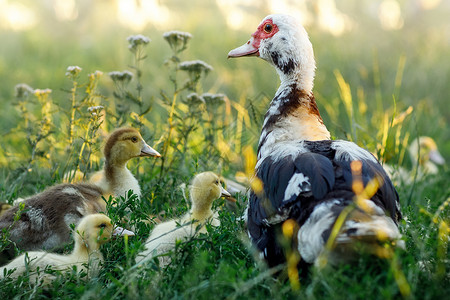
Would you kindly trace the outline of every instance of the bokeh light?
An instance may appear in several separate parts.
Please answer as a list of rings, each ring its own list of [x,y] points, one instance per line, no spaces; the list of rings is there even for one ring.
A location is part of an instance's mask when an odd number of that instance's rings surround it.
[[[37,18],[35,12],[24,4],[6,0],[0,0],[0,29],[1,27],[15,31],[27,30],[33,28],[37,21]]]

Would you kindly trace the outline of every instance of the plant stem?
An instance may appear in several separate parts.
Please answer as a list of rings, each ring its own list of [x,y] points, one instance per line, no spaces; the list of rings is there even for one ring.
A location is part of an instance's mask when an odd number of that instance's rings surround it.
[[[169,113],[169,117],[168,121],[169,125],[168,134],[166,141],[165,140],[163,149],[162,158],[162,162],[160,174],[160,178],[162,178],[164,171],[164,165],[166,160],[165,158],[169,148],[172,134],[174,126],[173,123],[173,116],[175,109],[176,100],[178,93],[179,92],[175,91],[173,97],[172,102],[171,109]]]
[[[73,81],[73,86],[71,92],[72,90],[71,97],[72,95],[71,102],[71,112],[69,122],[69,145],[72,145],[73,141],[73,136],[74,126],[75,116],[76,106],[75,108],[76,102],[76,98],[77,82],[75,81]]]

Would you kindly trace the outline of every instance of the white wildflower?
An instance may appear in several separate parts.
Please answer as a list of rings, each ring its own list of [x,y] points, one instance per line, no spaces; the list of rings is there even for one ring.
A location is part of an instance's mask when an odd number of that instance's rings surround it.
[[[88,77],[92,79],[93,79],[97,78],[96,79],[100,78],[103,74],[103,72],[98,70],[97,70],[93,73],[88,74]]]
[[[225,103],[225,97],[227,97],[223,94],[220,94],[204,93],[202,96],[205,101],[207,106],[217,106],[221,105]]]
[[[137,35],[133,35],[128,37],[127,40],[129,43],[129,49],[132,51],[136,51],[137,47],[142,45],[143,47],[151,41],[151,39],[147,37],[140,34]]]
[[[65,75],[70,78],[74,78],[78,76],[78,75],[82,70],[82,68],[78,66],[71,66],[67,67]]]
[[[88,112],[94,113],[98,111],[103,109],[105,107],[100,105],[98,106],[92,106],[87,108]]]
[[[100,105],[99,105],[97,106],[92,106],[87,108],[87,111],[92,114],[90,115],[95,118],[96,117],[97,117],[99,112],[105,107]]]
[[[192,105],[196,105],[205,104],[205,101],[202,96],[201,96],[196,93],[192,93],[188,95],[187,94],[187,99],[188,103]]]
[[[192,38],[191,34],[187,32],[175,31],[168,31],[170,32],[166,32],[163,34],[163,38],[169,43],[169,45],[175,53],[178,53],[186,49],[188,41]]]
[[[21,84],[17,84],[15,87],[15,96],[18,98],[24,98],[34,93],[34,91],[29,85],[22,83]]]
[[[210,71],[214,70],[211,66],[204,62],[200,60],[195,60],[193,61],[187,61],[181,62],[178,66],[179,69],[187,72],[190,78],[191,83],[197,83],[203,73],[205,77]]]
[[[113,81],[117,83],[126,83],[130,82],[133,77],[133,73],[132,73],[129,71],[121,71],[123,72],[116,71],[112,71],[114,72],[109,72],[108,74]]]
[[[190,33],[186,32],[178,31],[175,30],[173,31],[166,32],[163,34],[163,38],[167,40],[168,39],[175,39],[173,38],[180,39],[188,39],[192,38],[192,35]]]
[[[179,69],[185,71],[196,73],[200,73],[203,72],[206,74],[214,69],[213,68],[213,67],[203,61],[199,60],[195,60],[193,61],[185,61],[180,63],[179,65]]]
[[[49,95],[52,91],[53,90],[46,88],[48,89],[36,89],[33,91],[34,95],[39,97],[40,96],[44,96]]]

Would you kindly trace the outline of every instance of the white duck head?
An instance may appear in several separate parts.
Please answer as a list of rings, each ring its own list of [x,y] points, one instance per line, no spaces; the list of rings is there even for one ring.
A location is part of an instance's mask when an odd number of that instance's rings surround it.
[[[308,93],[312,91],[316,65],[314,57],[313,48],[306,31],[302,25],[293,16],[278,14],[274,14],[264,18],[255,31],[249,41],[245,44],[229,52],[228,57],[230,58],[246,56],[256,56],[261,58],[272,64],[276,69],[280,77],[282,86],[294,83],[295,82],[300,90],[304,90]]]

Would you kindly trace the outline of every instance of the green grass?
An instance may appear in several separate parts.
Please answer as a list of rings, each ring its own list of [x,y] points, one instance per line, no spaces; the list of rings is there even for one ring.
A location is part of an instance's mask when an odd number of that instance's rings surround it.
[[[98,278],[86,281],[74,272],[63,274],[48,287],[34,286],[24,277],[17,280],[5,279],[0,282],[0,295],[10,298],[94,298],[98,299],[175,298],[209,299],[213,297],[236,299],[260,298],[357,299],[444,299],[450,291],[450,265],[448,244],[450,219],[449,188],[450,171],[444,166],[438,175],[425,178],[410,185],[397,186],[405,219],[400,225],[406,244],[406,251],[397,250],[392,259],[383,260],[362,256],[356,264],[312,270],[300,276],[300,289],[294,290],[285,273],[274,276],[277,270],[268,270],[251,249],[242,221],[236,220],[246,206],[246,197],[240,196],[236,211],[228,209],[222,200],[215,204],[220,211],[221,226],[208,228],[209,233],[179,245],[169,266],[162,271],[155,261],[140,267],[134,266],[134,259],[153,226],[141,221],[162,211],[170,218],[183,214],[187,209],[180,183],[188,184],[195,173],[210,170],[232,178],[239,172],[248,174],[251,170],[252,149],[256,149],[262,118],[278,84],[276,74],[266,62],[250,58],[226,61],[228,50],[245,43],[257,24],[243,32],[229,30],[214,5],[194,10],[174,5],[180,11],[186,10],[184,24],[177,29],[193,33],[188,49],[180,53],[173,52],[158,30],[150,28],[142,32],[153,40],[142,49],[148,57],[142,60],[127,49],[126,37],[135,33],[119,26],[114,20],[94,21],[100,11],[94,9],[82,24],[75,22],[49,30],[55,26],[50,20],[25,33],[0,31],[0,39],[7,41],[0,48],[0,122],[2,130],[0,157],[0,196],[6,202],[38,192],[62,180],[67,171],[78,169],[88,175],[101,167],[101,148],[105,133],[124,125],[138,127],[148,143],[164,154],[164,161],[150,158],[130,162],[129,167],[141,182],[142,200],[119,199],[119,206],[109,207],[108,215],[123,226],[136,226],[136,236],[126,239],[115,239],[101,248],[106,261]],[[445,9],[421,13],[419,24],[410,15],[401,31],[382,31],[371,15],[364,12],[368,1],[358,4],[344,6],[345,12],[358,22],[358,28],[337,38],[314,27],[307,28],[313,44],[318,67],[314,90],[321,113],[333,137],[352,140],[365,147],[390,164],[412,168],[405,148],[414,137],[427,134],[435,139],[444,157],[450,157],[450,140],[448,100],[450,67],[447,62],[448,38],[445,34]],[[192,92],[226,93],[225,101],[189,109],[187,95]],[[178,62],[201,59],[213,67],[213,72],[191,75],[176,69]],[[53,89],[47,100],[33,95],[21,98],[14,97],[14,85],[24,82],[36,89]],[[109,78],[108,71],[132,71],[135,78],[123,89]],[[103,72],[95,89],[86,90],[88,74],[98,70]],[[64,75],[69,65],[78,65],[84,69],[71,79]],[[92,116],[86,109],[93,105],[104,105],[98,116]],[[122,217],[127,207],[133,210],[129,223],[123,223]],[[42,110],[42,103],[51,103],[50,111]],[[61,37],[72,36],[68,42],[61,43]],[[71,121],[74,135],[68,134]],[[260,9],[261,17],[268,13]],[[72,98],[77,109],[72,110]]]

